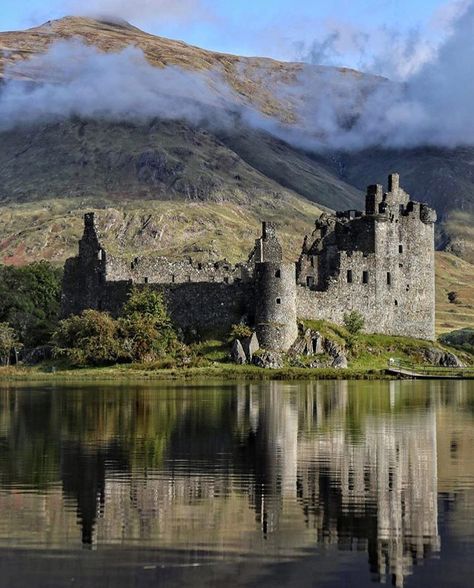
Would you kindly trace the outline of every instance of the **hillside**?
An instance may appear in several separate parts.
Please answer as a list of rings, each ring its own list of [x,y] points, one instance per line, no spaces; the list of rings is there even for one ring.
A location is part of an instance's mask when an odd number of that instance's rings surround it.
[[[364,186],[375,181],[383,182],[390,171],[400,171],[405,185],[416,199],[428,201],[438,209],[441,219],[438,241],[440,245],[472,262],[474,258],[472,230],[474,199],[473,149],[444,150],[428,148],[350,152],[309,152],[297,133],[275,133],[275,123],[301,128],[311,121],[310,98],[314,90],[329,85],[342,93],[352,87],[362,96],[372,88],[388,81],[351,70],[310,66],[299,63],[283,63],[264,58],[247,58],[207,51],[187,44],[150,35],[122,21],[106,22],[87,18],[68,17],[25,31],[0,33],[0,77],[30,83],[49,81],[60,82],[55,71],[49,71],[28,60],[45,52],[55,41],[78,39],[105,52],[116,52],[131,46],[141,48],[150,65],[160,68],[171,66],[209,78],[211,93],[199,99],[212,102],[209,119],[221,120],[219,109],[230,109],[237,117],[231,125],[194,124],[180,120],[117,121],[73,119],[17,127],[0,133],[0,198],[2,217],[13,204],[40,201],[69,200],[70,218],[75,220],[81,207],[77,199],[91,199],[102,207],[123,208],[123,201],[184,201],[183,214],[190,202],[230,203],[247,209],[250,201],[260,200],[254,214],[271,214],[276,198],[282,225],[303,208],[310,211],[304,222],[311,224],[316,212],[299,202],[301,198],[329,208],[360,208]],[[4,256],[14,255],[10,243],[18,240],[17,226],[4,224],[2,252]],[[264,116],[250,129],[246,118],[239,119],[241,108]],[[66,216],[63,239],[65,246],[53,257],[58,260],[68,254],[68,233],[75,221],[69,227]],[[27,251],[38,247],[30,239],[30,231],[24,234],[20,247]],[[33,226],[36,218],[24,209],[26,226]],[[216,73],[225,84],[214,80]],[[44,255],[52,255],[47,247]]]

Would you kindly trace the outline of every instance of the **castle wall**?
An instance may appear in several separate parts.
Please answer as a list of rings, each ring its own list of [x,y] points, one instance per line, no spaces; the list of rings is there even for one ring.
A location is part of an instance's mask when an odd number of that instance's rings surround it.
[[[106,277],[107,281],[116,281],[129,280],[136,284],[153,283],[165,284],[199,282],[233,283],[237,281],[250,279],[250,269],[246,264],[240,264],[235,266],[224,260],[213,262],[196,262],[191,259],[179,260],[169,260],[163,257],[152,258],[144,256],[138,256],[131,261],[109,256],[107,260]]]
[[[255,297],[253,284],[240,282],[231,284],[221,283],[199,283],[163,284],[151,284],[147,287],[163,293],[166,301],[169,313],[176,327],[186,333],[207,334],[215,332],[227,335],[232,325],[240,322],[245,315],[250,321],[254,320],[252,308]],[[115,316],[119,315],[133,286],[130,281],[119,281],[105,283],[101,289],[96,291],[96,298],[90,296],[77,307],[71,308],[69,314],[79,314],[83,309],[89,308],[106,311]]]

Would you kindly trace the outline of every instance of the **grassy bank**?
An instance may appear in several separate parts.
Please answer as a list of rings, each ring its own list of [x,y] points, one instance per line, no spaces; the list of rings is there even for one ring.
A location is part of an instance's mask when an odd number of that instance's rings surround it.
[[[361,333],[356,336],[352,335],[343,327],[323,321],[304,321],[304,327],[316,330],[324,337],[332,340],[344,349],[349,361],[349,369],[321,368],[304,367],[304,356],[295,364],[293,359],[289,357],[285,359],[285,366],[280,369],[264,369],[249,365],[237,365],[229,362],[230,340],[209,340],[190,346],[190,356],[187,364],[179,365],[177,358],[167,357],[152,363],[121,364],[105,367],[73,367],[65,361],[48,362],[32,367],[22,366],[6,367],[0,368],[0,381],[42,381],[46,382],[61,381],[82,382],[105,381],[125,383],[129,381],[211,380],[215,379],[234,380],[336,380],[389,379],[385,372],[389,359],[394,358],[420,366],[426,365],[425,355],[428,349],[457,353],[465,365],[474,365],[474,358],[472,354],[438,343],[404,337]]]

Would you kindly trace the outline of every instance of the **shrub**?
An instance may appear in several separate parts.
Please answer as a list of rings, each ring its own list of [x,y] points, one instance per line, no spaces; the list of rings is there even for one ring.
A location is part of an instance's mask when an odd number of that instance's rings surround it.
[[[140,289],[134,288],[124,308],[122,316],[119,320],[119,327],[124,357],[133,361],[153,361],[168,354],[176,354],[181,346],[178,341],[162,293],[147,288]]]
[[[93,310],[86,310],[79,316],[73,316],[60,322],[56,331],[52,337],[55,344],[55,357],[66,357],[74,365],[80,366],[91,365],[95,366],[116,363],[122,356],[122,349],[121,342],[118,336],[118,326],[116,321],[106,313]]]
[[[354,336],[358,334],[363,328],[365,324],[365,320],[363,316],[357,311],[352,311],[349,313],[345,313],[343,317],[344,324],[347,330],[350,334]]]
[[[243,323],[235,324],[231,327],[230,337],[232,340],[237,339],[244,339],[252,336],[253,330],[247,325]]]
[[[13,350],[17,351],[23,346],[18,339],[15,330],[7,323],[2,322],[0,325],[0,360],[3,365],[9,365],[10,361],[10,356]]]

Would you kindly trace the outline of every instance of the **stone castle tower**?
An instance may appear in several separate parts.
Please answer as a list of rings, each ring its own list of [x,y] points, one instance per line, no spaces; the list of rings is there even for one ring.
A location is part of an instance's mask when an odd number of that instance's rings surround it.
[[[413,201],[400,186],[398,173],[389,177],[387,192],[381,185],[368,186],[364,211],[351,210],[332,214],[324,213],[316,221],[312,234],[306,237],[297,264],[284,262],[274,223],[263,222],[262,232],[247,262],[232,265],[226,260],[199,263],[189,259],[174,261],[161,257],[136,256],[132,261],[110,256],[102,246],[92,213],[85,215],[84,234],[79,244],[79,255],[66,261],[62,301],[63,315],[78,314],[87,307],[119,314],[132,287],[147,285],[164,293],[171,316],[182,333],[198,334],[203,337],[217,333],[227,336],[232,325],[245,320],[255,328],[262,348],[287,351],[298,336],[297,319],[322,319],[341,324],[345,313],[354,310],[363,315],[367,332],[401,335],[426,339],[435,339],[434,226],[437,214],[425,204]]]
[[[255,323],[257,336],[261,346],[265,348],[286,351],[290,348],[296,339],[298,334],[296,306],[296,268],[295,263],[283,263],[281,246],[276,235],[276,228],[274,223],[263,222],[262,238],[257,240],[255,252],[255,278],[256,296]]]

